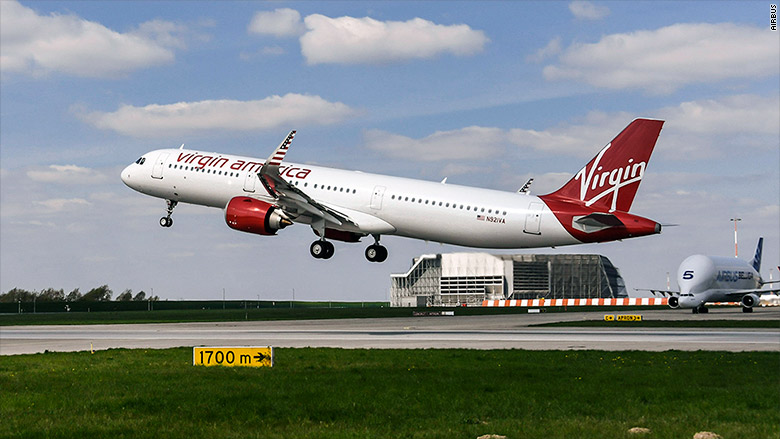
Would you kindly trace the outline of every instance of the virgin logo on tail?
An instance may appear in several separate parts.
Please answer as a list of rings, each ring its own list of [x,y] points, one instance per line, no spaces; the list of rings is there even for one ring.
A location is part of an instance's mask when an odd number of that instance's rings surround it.
[[[628,212],[633,201],[664,122],[660,120],[646,119],[635,119],[605,147],[567,183],[557,191],[545,197],[581,203],[590,208],[601,210]]]
[[[630,184],[641,181],[647,162],[643,161],[635,163],[633,158],[629,158],[625,166],[605,170],[600,164],[602,158],[612,145],[611,142],[599,153],[590,166],[590,171],[587,165],[576,174],[573,179],[580,181],[580,193],[579,200],[584,202],[588,207],[608,195],[613,194],[610,211],[616,210],[619,193],[619,189]]]

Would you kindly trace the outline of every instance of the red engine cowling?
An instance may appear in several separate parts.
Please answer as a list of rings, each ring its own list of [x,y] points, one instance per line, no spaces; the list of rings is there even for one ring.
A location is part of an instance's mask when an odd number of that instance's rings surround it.
[[[250,233],[265,235],[275,235],[278,230],[292,224],[290,220],[286,218],[276,211],[276,207],[263,201],[248,197],[243,197],[239,196],[231,199],[225,209],[225,219],[228,226],[233,229]]]

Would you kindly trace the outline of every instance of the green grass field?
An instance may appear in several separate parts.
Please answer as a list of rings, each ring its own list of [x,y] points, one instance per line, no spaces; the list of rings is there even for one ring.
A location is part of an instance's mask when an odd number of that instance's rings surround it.
[[[776,377],[778,353],[542,351],[276,349],[276,365],[273,369],[192,367],[192,348],[162,350],[116,350],[74,353],[53,353],[0,357],[0,437],[39,438],[135,437],[146,438],[169,437],[286,438],[472,438],[491,433],[516,438],[626,438],[632,426],[651,428],[650,438],[690,438],[700,430],[714,431],[726,438],[777,438],[780,421],[780,386]]]

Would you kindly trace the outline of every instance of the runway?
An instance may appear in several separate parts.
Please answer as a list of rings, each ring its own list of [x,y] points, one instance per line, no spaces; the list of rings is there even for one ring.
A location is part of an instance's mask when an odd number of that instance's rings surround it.
[[[604,313],[574,311],[565,313],[469,316],[413,317],[405,318],[199,323],[35,326],[0,326],[0,355],[7,355],[53,351],[67,351],[100,350],[112,348],[166,348],[182,346],[244,346],[370,348],[438,348],[560,350],[594,349],[599,350],[635,350],[654,351],[677,350],[750,351],[780,351],[780,329],[644,328],[561,328],[528,326],[548,322],[602,319]],[[713,311],[703,316],[693,316],[672,310],[640,312],[646,320],[668,320],[686,318],[709,319],[780,319],[780,309],[761,309],[748,316],[733,308]]]

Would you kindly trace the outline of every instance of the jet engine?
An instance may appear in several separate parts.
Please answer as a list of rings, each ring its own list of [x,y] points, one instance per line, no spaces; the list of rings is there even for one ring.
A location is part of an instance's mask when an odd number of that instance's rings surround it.
[[[679,306],[679,297],[677,296],[670,296],[667,302],[670,307],[674,309],[678,308]]]
[[[231,199],[225,209],[225,219],[228,226],[233,229],[250,233],[262,235],[275,235],[278,230],[292,224],[290,220],[273,205],[263,201],[248,197],[239,196]]]
[[[744,308],[751,308],[758,305],[760,301],[760,300],[759,296],[753,293],[749,293],[742,297],[741,304]]]

